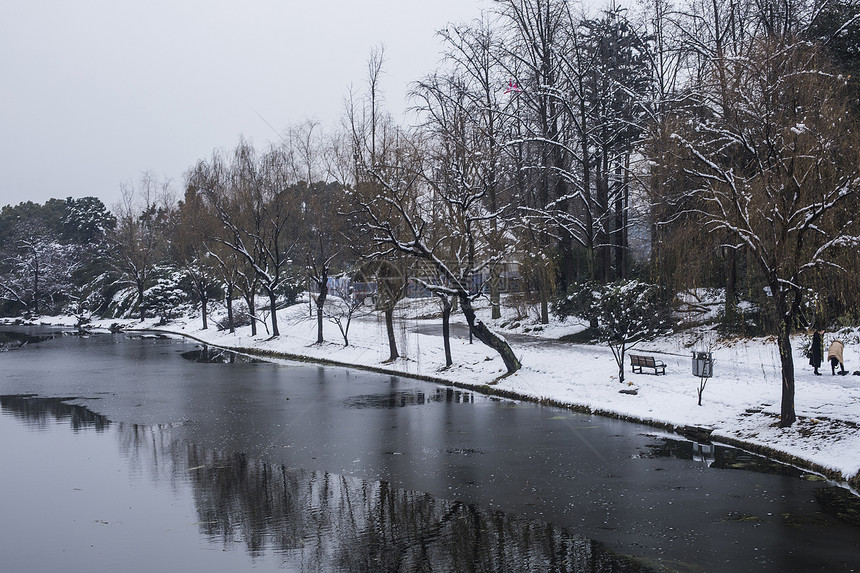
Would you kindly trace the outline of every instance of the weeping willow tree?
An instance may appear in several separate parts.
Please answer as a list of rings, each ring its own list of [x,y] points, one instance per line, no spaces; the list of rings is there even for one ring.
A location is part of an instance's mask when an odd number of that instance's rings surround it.
[[[686,156],[686,173],[695,183],[689,194],[697,200],[693,212],[704,229],[724,237],[725,248],[744,250],[766,282],[767,306],[776,327],[782,373],[781,427],[791,426],[796,418],[794,408],[795,377],[790,336],[803,312],[807,290],[818,272],[845,272],[839,256],[860,244],[860,230],[855,216],[860,188],[860,126],[849,110],[845,79],[831,70],[821,54],[809,45],[789,37],[773,37],[753,42],[746,57],[715,60],[709,78],[698,90],[699,108],[709,112],[689,123],[690,129],[675,136]]]

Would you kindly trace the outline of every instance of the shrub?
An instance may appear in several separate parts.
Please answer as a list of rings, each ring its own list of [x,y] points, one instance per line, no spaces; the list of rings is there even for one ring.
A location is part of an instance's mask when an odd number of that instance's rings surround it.
[[[562,316],[576,316],[590,322],[596,339],[609,344],[618,364],[620,381],[624,382],[624,358],[626,350],[642,341],[651,339],[671,328],[671,314],[665,291],[656,285],[632,280],[606,284],[586,283],[575,285],[569,290],[567,296],[555,304],[555,310]]]

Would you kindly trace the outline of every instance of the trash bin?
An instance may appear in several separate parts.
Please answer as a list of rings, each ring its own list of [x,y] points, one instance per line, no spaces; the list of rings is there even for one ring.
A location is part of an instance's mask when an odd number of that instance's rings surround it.
[[[713,377],[713,363],[712,354],[709,352],[693,352],[692,371],[693,375],[698,377],[705,378]]]

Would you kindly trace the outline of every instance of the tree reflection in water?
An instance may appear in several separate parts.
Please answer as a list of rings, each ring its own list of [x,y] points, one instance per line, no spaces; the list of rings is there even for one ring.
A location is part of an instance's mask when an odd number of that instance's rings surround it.
[[[95,413],[84,407],[73,405],[66,403],[76,398],[42,398],[31,395],[13,395],[11,396],[0,396],[0,406],[3,410],[8,411],[31,427],[46,427],[51,420],[62,421],[69,421],[71,428],[75,431],[92,428],[99,432],[103,431],[110,425],[110,421],[105,417]]]
[[[16,348],[45,341],[54,338],[55,334],[43,334],[39,335],[13,331],[0,330],[0,350],[7,350],[12,348]]]
[[[149,475],[156,484],[182,492],[187,483],[194,499],[201,534],[229,549],[243,544],[253,558],[270,551],[280,556],[286,569],[317,571],[534,571],[621,572],[650,570],[641,563],[610,551],[598,543],[545,522],[530,520],[416,492],[397,489],[389,484],[323,472],[294,469],[248,458],[241,453],[227,454],[208,450],[173,438],[171,427],[113,424],[122,452],[138,475]],[[81,406],[69,405],[62,400],[16,396],[0,398],[0,406],[22,420],[44,421],[48,415],[60,420],[70,419],[73,427],[105,429],[110,422]]]
[[[271,549],[283,554],[285,561],[305,570],[382,571],[562,571],[605,572],[646,570],[639,564],[612,553],[595,542],[546,523],[527,520],[454,501],[441,500],[424,493],[395,489],[385,482],[371,482],[352,477],[275,466],[243,456],[205,452],[192,445],[182,446],[174,442],[173,447],[185,447],[202,532],[229,545],[241,539],[252,555]]]
[[[198,363],[225,364],[250,363],[263,363],[263,360],[216,347],[208,346],[204,346],[195,350],[184,352],[179,355],[184,359]]]
[[[450,388],[437,388],[431,394],[417,389],[401,390],[393,390],[389,392],[376,394],[357,395],[345,400],[343,405],[348,408],[375,408],[386,409],[413,406],[420,406],[433,403],[474,403],[474,394]]]

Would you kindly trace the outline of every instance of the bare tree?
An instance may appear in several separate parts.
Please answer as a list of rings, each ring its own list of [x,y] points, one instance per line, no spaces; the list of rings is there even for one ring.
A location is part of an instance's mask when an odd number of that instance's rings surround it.
[[[246,299],[251,299],[258,284],[269,297],[269,316],[272,326],[272,336],[279,336],[277,313],[278,290],[285,278],[298,244],[298,240],[290,223],[295,220],[299,203],[296,188],[295,174],[289,148],[273,147],[260,157],[248,142],[241,141],[234,150],[229,168],[207,186],[206,193],[218,216],[224,229],[223,234],[218,239],[222,244],[234,250],[253,271],[254,279],[245,274]],[[253,300],[248,307],[253,315]]]
[[[562,92],[560,71],[561,55],[568,51],[570,13],[568,4],[563,0],[505,0],[498,3],[502,24],[506,31],[504,54],[500,59],[521,90],[516,96],[517,139],[506,142],[510,145],[525,143],[526,163],[518,170],[529,170],[531,180],[523,190],[520,206],[530,214],[568,213],[571,206],[570,177],[571,148],[565,140],[568,117],[559,96]],[[570,233],[561,233],[552,218],[539,215],[528,221],[523,235],[537,241],[530,247],[533,252],[548,253],[553,246],[559,250],[562,277],[570,281],[572,253]],[[541,322],[549,323],[549,302],[552,292],[557,259],[548,256],[533,258],[541,311]]]
[[[455,232],[433,237],[430,232],[434,209],[428,193],[421,186],[434,183],[423,170],[424,151],[419,143],[412,141],[405,134],[400,137],[391,157],[392,163],[380,163],[373,167],[366,166],[367,174],[377,182],[380,193],[371,197],[356,195],[356,201],[364,217],[363,222],[376,249],[375,255],[383,258],[399,253],[411,256],[429,265],[445,283],[424,285],[432,290],[456,296],[472,332],[479,340],[499,353],[509,374],[521,368],[520,362],[504,339],[495,333],[478,318],[471,302],[482,293],[471,290],[474,278],[486,268],[489,259],[477,256],[480,247],[476,228],[487,221],[486,212],[483,208],[483,191],[474,189],[466,183],[454,185],[450,188],[438,185],[435,190],[445,203]],[[455,255],[454,264],[448,257]]]
[[[217,223],[208,228],[211,233],[207,238],[210,244],[205,255],[216,260],[219,273],[226,286],[226,297],[231,333],[234,322],[232,296],[234,289],[240,292],[245,302],[250,320],[251,335],[256,337],[259,318],[256,311],[256,297],[259,287],[259,279],[252,263],[256,258],[256,242],[248,241],[249,246],[252,250],[251,257],[246,256],[240,249],[236,248],[236,233],[232,225],[224,224],[225,220],[233,222],[237,228],[244,226],[248,212],[243,210],[234,187],[235,180],[231,173],[231,159],[216,150],[209,161],[200,160],[189,172],[186,177],[189,186],[194,188],[205,202],[206,209],[217,219]]]
[[[418,108],[426,113],[428,129],[440,136],[448,135],[457,138],[472,154],[477,182],[485,191],[484,202],[488,211],[498,215],[489,219],[484,238],[490,248],[505,252],[509,220],[504,214],[510,210],[509,196],[506,192],[503,166],[506,161],[505,132],[511,120],[511,106],[519,88],[510,75],[506,76],[498,58],[499,44],[498,34],[486,16],[471,26],[450,25],[438,33],[445,40],[447,60],[454,63],[445,75],[436,74],[419,83],[414,93],[419,99]],[[499,281],[500,265],[494,264],[489,267],[491,315],[493,319],[501,318]],[[507,80],[507,87],[504,93],[500,88]]]
[[[296,220],[299,238],[299,250],[305,263],[308,278],[315,288],[316,294],[310,293],[316,307],[317,323],[317,344],[324,342],[323,328],[326,302],[329,292],[328,281],[345,249],[343,207],[345,194],[340,183],[324,183],[322,174],[331,175],[336,161],[324,144],[323,139],[318,133],[316,124],[310,120],[288,130],[288,139],[294,163],[295,176],[298,181],[296,190],[301,198],[300,220]]]
[[[217,220],[213,213],[206,204],[203,196],[195,186],[189,185],[184,196],[171,220],[171,248],[173,260],[180,265],[192,284],[193,297],[200,303],[201,309],[202,329],[208,329],[208,301],[216,290],[216,279],[219,260],[212,259],[209,254]],[[232,325],[232,305],[229,304],[230,320]],[[221,270],[226,271],[222,264]]]
[[[352,227],[353,251],[366,263],[364,268],[371,269],[379,287],[376,303],[377,309],[383,311],[389,347],[389,362],[399,358],[393,320],[396,305],[405,295],[407,283],[406,266],[395,251],[378,251],[368,228],[364,225],[363,206],[371,202],[385,190],[371,169],[375,169],[377,174],[391,170],[384,165],[392,165],[403,159],[397,155],[401,134],[389,114],[384,111],[382,104],[383,99],[380,86],[384,62],[384,47],[372,50],[368,61],[367,94],[362,98],[350,97],[346,111],[346,126],[351,140],[352,162],[351,184],[349,192],[350,204],[346,211],[347,217]],[[388,219],[392,225],[399,225],[398,220],[393,216]]]
[[[729,237],[726,248],[747,249],[766,282],[771,309],[778,328],[777,338],[782,366],[782,399],[780,425],[786,427],[795,421],[794,400],[795,380],[790,336],[803,307],[804,287],[815,270],[836,265],[832,257],[842,249],[860,243],[860,230],[854,217],[847,214],[857,207],[860,190],[860,149],[856,121],[848,111],[844,79],[830,72],[818,51],[789,37],[762,39],[751,44],[748,57],[713,60],[712,83],[706,83],[699,92],[700,109],[715,111],[690,120],[689,129],[677,134],[677,140],[687,155],[689,176],[698,183],[693,192],[701,201],[696,211],[705,228]]]
[[[108,237],[112,247],[112,263],[116,269],[137,291],[137,303],[140,321],[144,320],[146,315],[145,300],[145,292],[150,283],[154,269],[165,255],[165,226],[172,203],[171,189],[169,179],[158,182],[151,172],[143,172],[138,189],[131,183],[126,183],[121,186],[122,201],[117,208],[117,225]]]
[[[329,300],[324,312],[326,319],[337,326],[342,336],[344,342],[344,346],[349,346],[349,330],[353,319],[356,315],[364,306],[364,297],[357,296],[351,286],[346,286],[349,284],[343,281],[335,288],[333,293],[334,297]]]

